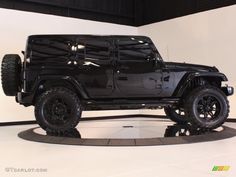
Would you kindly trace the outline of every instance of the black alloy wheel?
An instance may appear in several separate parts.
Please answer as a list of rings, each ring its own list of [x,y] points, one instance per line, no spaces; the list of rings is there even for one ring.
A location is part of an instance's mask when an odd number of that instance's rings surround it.
[[[221,110],[221,107],[220,102],[217,97],[216,97],[212,95],[205,95],[200,98],[198,102],[197,107],[198,116],[207,121],[210,121],[216,119],[218,117]]]
[[[202,128],[213,129],[221,126],[226,120],[229,114],[229,103],[226,96],[219,88],[212,86],[204,86],[197,88],[190,93],[187,98],[185,106],[187,120],[188,118],[192,125]]]
[[[45,131],[54,133],[58,133],[70,130],[74,128],[75,128],[78,123],[81,116],[82,108],[81,110],[81,105],[78,97],[75,93],[68,89],[64,88],[53,88],[39,96],[35,106],[35,116],[38,123]]]

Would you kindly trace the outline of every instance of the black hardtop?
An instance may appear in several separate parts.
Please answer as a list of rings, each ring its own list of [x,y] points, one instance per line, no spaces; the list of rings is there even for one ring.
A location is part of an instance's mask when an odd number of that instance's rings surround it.
[[[146,36],[132,35],[97,35],[81,34],[40,34],[36,35],[30,35],[28,38],[29,40],[36,39],[44,38],[42,39],[49,38],[47,39],[54,38],[52,39],[59,38],[57,39],[62,38],[66,38],[64,39],[72,38],[70,39],[79,38],[85,38],[83,39],[90,38],[88,39],[94,38],[92,39],[97,38],[114,39],[118,39],[125,38],[129,37],[133,39],[137,38],[139,40],[143,39],[148,40],[150,40],[150,38]]]

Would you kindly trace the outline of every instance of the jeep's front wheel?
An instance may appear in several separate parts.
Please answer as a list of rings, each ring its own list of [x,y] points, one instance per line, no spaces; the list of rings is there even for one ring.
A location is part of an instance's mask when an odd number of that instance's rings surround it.
[[[184,124],[188,122],[188,120],[186,118],[184,110],[180,108],[166,107],[165,106],[164,110],[167,117],[171,119],[169,120],[171,120],[175,122],[180,124]]]
[[[45,131],[57,133],[58,132],[64,132],[72,129],[76,127],[80,119],[82,111],[80,101],[78,97],[75,93],[68,89],[64,88],[54,88],[52,89],[47,91],[38,97],[38,98],[35,105],[35,116],[38,123]]]
[[[216,87],[210,86],[204,86],[195,89],[189,94],[185,104],[186,116],[192,124],[198,127],[202,128],[206,128],[213,129],[218,127],[222,125],[226,120],[228,116],[229,112],[229,103],[226,96],[221,90]]]

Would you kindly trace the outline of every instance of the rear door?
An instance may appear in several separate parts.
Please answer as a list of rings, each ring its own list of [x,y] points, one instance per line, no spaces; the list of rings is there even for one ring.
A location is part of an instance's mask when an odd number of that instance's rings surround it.
[[[155,57],[155,53],[152,47],[152,42],[148,38],[138,37],[123,37],[117,40],[116,39],[116,44],[118,52],[117,60],[117,64],[115,72],[115,82],[118,89],[120,93],[120,97],[155,97],[159,95],[162,90],[162,72],[159,66]]]
[[[104,37],[90,37],[85,39],[81,39],[82,43],[77,45],[77,54],[75,58],[78,64],[77,77],[78,81],[82,84],[90,98],[104,98],[111,97],[112,93],[114,89],[113,78],[113,68],[111,65],[112,59],[112,42],[108,38]]]

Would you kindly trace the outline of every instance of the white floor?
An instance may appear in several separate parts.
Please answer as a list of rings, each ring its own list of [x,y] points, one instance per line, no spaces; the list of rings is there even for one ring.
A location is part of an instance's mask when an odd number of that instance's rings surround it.
[[[166,129],[168,125],[172,125],[175,124],[167,119],[141,118],[140,116],[140,118],[118,119],[109,120],[89,121],[81,121],[78,126],[77,129],[78,129],[80,133],[82,138],[104,139],[127,139],[144,138],[148,138],[163,137],[164,135],[165,129]],[[40,128],[35,130],[36,133],[41,134],[47,134]],[[128,128],[123,128],[126,127]]]
[[[153,177],[160,176],[203,177],[207,176],[232,177],[236,177],[236,137],[217,141],[191,144],[163,146],[137,147],[101,147],[79,146],[56,145],[32,142],[23,140],[17,137],[17,133],[37,125],[29,125],[27,126],[18,126],[0,127],[0,177],[17,176],[27,177],[28,176],[73,177],[73,176],[84,177]],[[86,138],[93,137],[129,138],[136,137],[152,137],[157,132],[158,124],[153,123],[152,119],[149,121],[142,121],[142,119],[132,119],[128,120],[106,120],[95,123],[91,122],[81,122],[79,128],[82,135],[86,135]],[[230,170],[221,172],[213,172],[212,169],[214,165],[223,166],[230,166]],[[47,172],[28,172],[30,167],[34,170],[42,169]],[[236,124],[230,123],[226,123],[227,126],[236,128]],[[134,128],[123,129],[122,126],[134,126]]]

